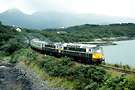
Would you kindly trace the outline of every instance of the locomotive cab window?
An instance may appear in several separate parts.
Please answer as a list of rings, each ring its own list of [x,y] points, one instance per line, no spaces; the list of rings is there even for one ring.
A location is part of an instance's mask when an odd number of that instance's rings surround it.
[[[97,53],[102,53],[102,48],[100,47],[94,47],[92,50],[92,52]]]

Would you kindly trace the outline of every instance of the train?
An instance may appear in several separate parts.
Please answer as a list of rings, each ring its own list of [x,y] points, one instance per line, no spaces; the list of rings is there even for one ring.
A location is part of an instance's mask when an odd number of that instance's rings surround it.
[[[50,55],[60,57],[68,57],[72,58],[72,59],[83,63],[92,64],[99,64],[103,62],[104,60],[105,62],[105,60],[102,47],[101,47],[97,45],[84,44],[74,43],[53,43],[42,41],[37,39],[33,39],[30,41],[30,45],[32,49],[39,51],[46,54],[46,55]]]

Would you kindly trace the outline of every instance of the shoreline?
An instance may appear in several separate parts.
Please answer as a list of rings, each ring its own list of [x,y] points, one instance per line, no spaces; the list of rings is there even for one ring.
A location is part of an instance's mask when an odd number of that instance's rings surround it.
[[[117,45],[117,43],[115,42],[122,41],[135,40],[135,37],[130,38],[132,37],[110,37],[112,38],[108,38],[96,39],[92,40],[94,41],[86,42],[78,42],[76,43],[87,44],[95,44],[101,46],[115,45]]]
[[[135,67],[131,65],[127,64],[115,63],[110,63],[106,62],[102,64],[105,65],[106,65],[114,67],[121,69],[128,70],[135,72]]]

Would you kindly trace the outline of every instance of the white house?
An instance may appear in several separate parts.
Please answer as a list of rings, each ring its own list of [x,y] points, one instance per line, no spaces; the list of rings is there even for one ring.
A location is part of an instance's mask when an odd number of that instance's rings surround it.
[[[21,32],[22,30],[20,28],[16,28],[16,31]]]

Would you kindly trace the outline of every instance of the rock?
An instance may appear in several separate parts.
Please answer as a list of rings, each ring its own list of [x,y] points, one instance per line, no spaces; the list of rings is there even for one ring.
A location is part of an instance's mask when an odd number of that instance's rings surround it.
[[[0,90],[65,90],[62,88],[52,88],[48,86],[48,82],[43,80],[33,71],[27,68],[24,64],[20,63],[16,65],[13,65],[9,63],[5,64],[7,63],[1,63],[0,66]]]

